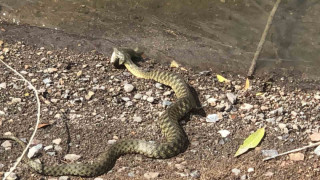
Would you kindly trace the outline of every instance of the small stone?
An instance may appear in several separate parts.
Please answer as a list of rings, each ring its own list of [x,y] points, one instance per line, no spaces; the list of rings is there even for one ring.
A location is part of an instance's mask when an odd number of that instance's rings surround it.
[[[55,151],[62,151],[62,147],[58,145],[55,145],[54,148]]]
[[[1,50],[5,53],[7,53],[11,50],[8,48],[3,48],[3,50]]]
[[[20,103],[22,101],[21,98],[12,98],[11,103],[14,104]]]
[[[245,103],[239,107],[241,108],[239,109],[246,110],[251,110],[253,107],[253,105]]]
[[[245,174],[241,176],[240,179],[240,180],[244,180],[247,179],[247,175]]]
[[[236,175],[234,176],[238,176],[240,173],[241,172],[240,169],[234,168],[233,170],[232,168],[232,173]]]
[[[5,150],[10,150],[12,145],[9,140],[4,141],[1,145],[4,149],[5,147]]]
[[[320,133],[313,133],[313,134],[309,136],[312,142],[313,141],[320,141]]]
[[[209,106],[216,106],[217,99],[213,98],[209,98],[208,100],[207,98],[207,102],[211,105]]]
[[[320,100],[320,94],[315,94],[314,97],[316,100]]]
[[[201,177],[199,176],[201,176],[199,171],[197,170],[195,170],[191,172],[190,175],[191,177],[197,179]]]
[[[39,153],[43,146],[42,144],[36,144],[38,145],[31,147],[33,148],[30,148],[28,152],[27,157],[30,158],[34,157]]]
[[[126,102],[131,100],[130,99],[129,97],[128,97],[122,97],[121,99]]]
[[[209,114],[206,118],[206,122],[214,123],[220,120],[218,114]]]
[[[0,89],[6,89],[6,83],[4,82],[2,83],[0,83]]]
[[[116,143],[117,140],[113,139],[112,140],[108,140],[107,144],[108,143],[110,145]]]
[[[46,78],[43,80],[44,84],[48,85],[49,84],[52,82],[50,78]]]
[[[90,100],[95,93],[93,91],[89,91],[87,95],[85,97],[86,100]]]
[[[61,176],[57,179],[60,180],[69,180],[71,179],[67,176]]]
[[[227,93],[226,95],[228,99],[231,103],[231,104],[235,104],[236,100],[237,100],[237,96],[232,93]]]
[[[253,172],[254,172],[254,168],[248,168],[248,173]]]
[[[164,96],[168,96],[172,94],[172,92],[171,91],[167,91],[163,93]]]
[[[135,94],[133,98],[136,99],[141,99],[142,98],[142,94],[138,93],[136,94]]]
[[[161,83],[157,83],[156,82],[155,87],[159,89],[163,89],[163,88]]]
[[[290,160],[295,161],[300,161],[304,160],[304,154],[299,152],[297,153],[293,153],[289,154],[289,156]]]
[[[57,138],[57,139],[52,140],[52,143],[58,145],[61,143],[62,139],[61,138]]]
[[[217,132],[221,134],[220,135],[224,138],[227,137],[230,133],[230,131],[226,130],[220,130]]]
[[[280,129],[282,129],[286,128],[287,125],[283,123],[279,123],[278,125]]]
[[[14,180],[18,179],[17,175],[15,175],[17,174],[12,172],[7,178],[7,180]],[[4,175],[7,176],[9,172],[5,172]],[[1,173],[0,172],[0,174],[1,174]]]
[[[294,111],[291,111],[291,115],[294,117],[296,117],[298,113]]]
[[[265,173],[264,176],[269,177],[273,176],[274,174],[275,173],[269,171]]]
[[[124,87],[124,91],[130,93],[128,92],[132,92],[134,90],[134,86],[131,84],[125,84]]]
[[[318,147],[314,150],[314,153],[318,156],[320,156],[320,146],[316,146]]]
[[[45,69],[44,72],[45,73],[53,73],[58,71],[58,69],[56,68],[47,68],[49,69]]]
[[[0,111],[0,116],[4,116],[5,114],[5,112],[4,111]]]
[[[148,96],[147,101],[151,103],[154,102],[154,98],[153,97],[149,97]]]
[[[130,177],[134,177],[135,176],[134,172],[129,172],[128,175]]]
[[[77,72],[76,76],[79,77],[82,75],[82,71],[81,70]]]
[[[165,106],[169,106],[173,103],[172,102],[165,100],[164,99],[162,104],[165,108]]]
[[[144,177],[147,179],[154,179],[158,177],[160,173],[158,172],[148,172],[144,174]]]
[[[79,159],[80,158],[82,157],[80,155],[72,154],[68,154],[64,156],[64,159],[70,161],[75,161]]]
[[[272,157],[278,155],[278,151],[276,150],[270,149],[272,150],[263,150],[261,151],[263,156],[270,157]]]
[[[49,146],[45,146],[44,149],[46,151],[47,151],[51,149],[53,149],[53,145],[47,145]]]
[[[263,111],[270,109],[266,106],[263,105],[259,108]]]
[[[175,164],[175,167],[179,170],[184,170],[185,168],[185,166],[181,164]]]
[[[142,118],[137,116],[134,116],[133,119],[134,122],[138,122],[138,123],[142,122]]]
[[[102,178],[96,177],[98,178],[94,178],[94,180],[105,180]]]

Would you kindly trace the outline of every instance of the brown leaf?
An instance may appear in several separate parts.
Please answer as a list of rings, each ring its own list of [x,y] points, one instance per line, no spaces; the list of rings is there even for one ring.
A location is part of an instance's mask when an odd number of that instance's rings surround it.
[[[37,129],[44,128],[50,125],[51,124],[44,123],[43,124],[39,124],[37,128]]]

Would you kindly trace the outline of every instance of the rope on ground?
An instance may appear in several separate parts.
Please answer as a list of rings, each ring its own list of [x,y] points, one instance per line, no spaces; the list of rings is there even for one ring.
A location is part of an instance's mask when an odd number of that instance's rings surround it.
[[[252,62],[247,75],[248,77],[252,77],[256,67],[256,62],[259,56],[261,51],[267,35],[270,27],[272,23],[273,19],[273,18],[278,7],[281,1],[282,0],[277,0],[268,18],[267,23],[265,27],[264,31],[262,35],[259,43],[257,47],[257,49],[252,60]]]
[[[10,66],[0,59],[0,62],[6,66],[6,67],[12,71],[24,81],[28,84],[28,88],[29,86],[34,92],[36,98],[37,104],[37,119],[35,127],[31,137],[30,138],[28,143],[26,147],[23,151],[21,155],[17,160],[13,167],[12,168],[11,167],[9,172],[5,174],[3,180],[6,180],[10,174],[14,171],[25,155],[27,151],[31,144],[32,140],[33,140],[35,135],[37,131],[37,128],[40,122],[40,117],[41,113],[40,102],[38,94],[38,92],[35,87],[31,84],[31,82],[26,79],[18,72]]]

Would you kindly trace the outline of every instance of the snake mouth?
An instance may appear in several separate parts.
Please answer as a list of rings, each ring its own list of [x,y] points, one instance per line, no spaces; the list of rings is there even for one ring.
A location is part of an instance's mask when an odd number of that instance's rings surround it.
[[[112,54],[110,61],[110,62],[115,68],[120,69],[121,68],[123,64],[120,64],[120,59],[121,58],[117,57],[115,50]]]

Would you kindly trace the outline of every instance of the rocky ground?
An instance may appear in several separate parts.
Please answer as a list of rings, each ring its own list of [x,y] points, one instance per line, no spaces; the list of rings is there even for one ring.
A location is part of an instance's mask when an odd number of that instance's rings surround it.
[[[280,78],[275,82],[268,78],[252,80],[249,90],[244,91],[245,77],[238,75],[219,73],[232,82],[224,83],[218,81],[215,73],[208,71],[197,72],[188,68],[171,68],[167,65],[162,65],[146,58],[140,65],[147,69],[160,69],[181,74],[197,93],[203,109],[192,112],[181,121],[190,141],[190,146],[185,152],[171,159],[159,160],[151,159],[138,155],[127,155],[120,158],[112,170],[104,175],[93,179],[239,179],[316,179],[320,177],[320,168],[319,157],[313,148],[301,152],[294,156],[284,156],[264,162],[262,160],[268,152],[282,152],[304,146],[311,142],[310,135],[316,136],[319,131],[320,109],[320,91],[317,85],[310,89],[294,86],[295,80],[286,77]],[[1,41],[0,59],[2,59],[33,83],[39,92],[41,103],[41,123],[47,126],[38,129],[33,145],[34,158],[49,164],[67,163],[71,160],[82,162],[91,162],[111,144],[120,139],[131,138],[160,141],[162,137],[157,122],[160,113],[171,103],[175,101],[174,93],[170,88],[149,80],[137,79],[125,69],[115,69],[109,62],[109,58],[93,51],[79,54],[67,49],[53,50],[28,45],[22,42],[10,43]],[[0,69],[0,135],[12,134],[26,141],[30,137],[36,123],[36,102],[34,92],[11,71],[1,64]],[[8,171],[22,150],[15,142],[0,141],[0,173]],[[266,128],[266,135],[258,147],[234,159],[234,154],[247,136],[262,126]],[[15,171],[15,175],[23,179],[68,179],[65,177],[45,177],[32,172],[23,162]],[[217,118],[208,120],[207,116]],[[69,177],[73,179],[82,179],[77,177]],[[231,100],[236,96],[236,101]]]

